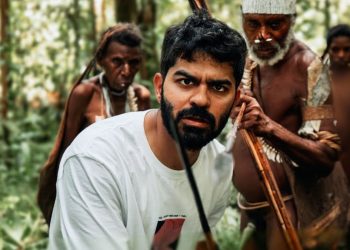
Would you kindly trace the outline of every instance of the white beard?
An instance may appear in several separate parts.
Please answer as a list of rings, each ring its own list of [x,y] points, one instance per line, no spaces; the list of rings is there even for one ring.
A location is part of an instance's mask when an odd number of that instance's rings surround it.
[[[288,32],[287,36],[285,39],[285,45],[283,48],[278,44],[276,45],[277,49],[277,53],[272,57],[268,59],[260,59],[257,55],[252,48],[252,47],[248,42],[247,38],[243,32],[244,38],[245,38],[248,45],[249,57],[254,61],[263,66],[266,65],[272,66],[274,65],[283,59],[289,50],[290,48],[291,43],[294,38],[294,33],[292,29],[291,28]]]

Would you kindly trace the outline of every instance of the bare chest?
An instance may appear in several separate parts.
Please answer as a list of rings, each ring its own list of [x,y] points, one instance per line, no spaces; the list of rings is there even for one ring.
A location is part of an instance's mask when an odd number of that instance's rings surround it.
[[[348,135],[349,133],[350,119],[350,111],[349,113],[350,107],[350,72],[347,76],[343,77],[333,78],[332,81],[332,93],[335,116],[335,117],[337,121],[337,125],[338,129],[341,129],[344,134],[345,131]]]
[[[293,131],[297,129],[301,122],[301,110],[303,103],[303,99],[306,98],[307,79],[300,78],[300,76],[282,72],[281,70],[267,71],[260,71],[255,72],[252,85],[252,88],[254,95],[266,114],[275,121]]]
[[[116,115],[120,114],[125,113],[126,98],[122,97],[116,98],[111,97],[109,98],[111,99],[107,100],[102,95],[100,90],[96,90],[93,94],[87,107],[84,115],[87,125],[89,125],[100,120],[104,119],[108,117],[107,110],[107,109],[111,109],[110,110],[111,115]],[[109,104],[106,103],[109,102]]]

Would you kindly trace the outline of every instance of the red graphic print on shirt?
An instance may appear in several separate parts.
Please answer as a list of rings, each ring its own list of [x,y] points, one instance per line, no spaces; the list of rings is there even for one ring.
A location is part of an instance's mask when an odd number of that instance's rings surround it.
[[[152,245],[152,249],[155,250],[175,250],[177,246],[180,234],[185,218],[166,218],[158,221],[153,241]]]

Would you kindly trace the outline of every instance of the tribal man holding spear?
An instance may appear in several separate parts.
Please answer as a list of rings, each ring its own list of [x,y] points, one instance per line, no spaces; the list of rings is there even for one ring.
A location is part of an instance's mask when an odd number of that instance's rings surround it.
[[[247,105],[240,127],[254,133],[258,139],[271,167],[269,171],[275,177],[278,189],[281,194],[289,221],[300,233],[300,240],[305,248],[317,247],[319,235],[333,233],[335,242],[342,236],[341,229],[345,227],[338,221],[345,209],[346,203],[342,196],[346,186],[342,170],[333,166],[338,157],[340,149],[339,137],[335,132],[331,107],[326,105],[329,97],[329,82],[321,78],[322,65],[313,52],[303,43],[295,39],[292,28],[296,17],[295,0],[266,0],[242,0],[243,28],[251,57],[246,64],[245,75],[242,83],[243,93],[238,104],[243,103]],[[237,138],[234,148],[234,155],[236,163],[232,180],[239,192],[238,203],[241,210],[241,228],[244,229],[250,222],[256,229],[253,240],[247,242],[246,249],[301,249],[292,247],[286,239],[284,229],[279,219],[281,215],[272,208],[270,198],[266,196],[259,183],[262,178],[256,170],[255,163],[242,133]],[[234,112],[238,114],[239,104]],[[263,248],[260,239],[265,246]]]

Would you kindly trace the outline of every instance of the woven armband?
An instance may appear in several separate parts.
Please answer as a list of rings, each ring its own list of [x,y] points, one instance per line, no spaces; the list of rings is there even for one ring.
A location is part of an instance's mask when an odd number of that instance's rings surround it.
[[[326,131],[321,131],[317,132],[317,140],[320,142],[325,144],[329,147],[333,149],[338,152],[342,151],[341,150],[341,141],[339,135],[337,134]]]
[[[303,121],[318,120],[330,119],[334,119],[334,114],[332,105],[322,105],[320,106],[315,107],[311,106],[308,106],[304,107],[302,112],[303,114]]]

